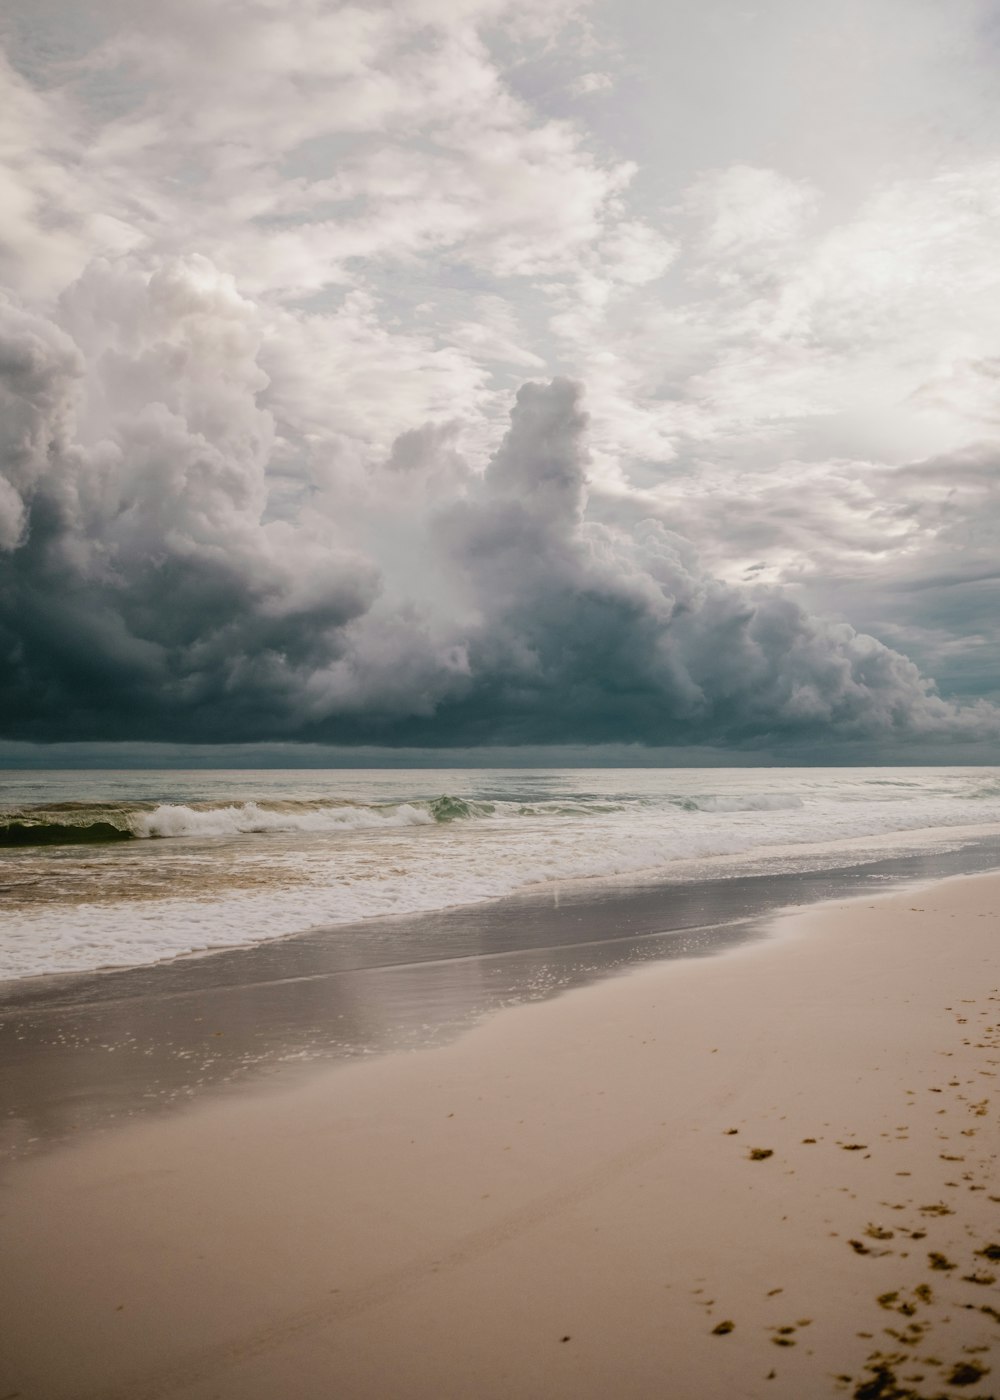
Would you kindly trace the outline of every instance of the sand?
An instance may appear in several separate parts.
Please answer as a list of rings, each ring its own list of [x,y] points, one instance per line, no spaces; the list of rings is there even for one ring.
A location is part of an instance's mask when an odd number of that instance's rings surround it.
[[[452,1397],[668,1397],[996,1397],[1000,1383],[1000,1173],[997,1169],[1000,1054],[1000,876],[975,876],[782,917],[769,940],[709,959],[652,967],[542,1003],[502,1012],[448,1046],[319,1072],[294,1086],[218,1097],[182,1113],[88,1136],[12,1167],[0,1198],[0,1400],[183,1397],[187,1400],[410,1400]]]

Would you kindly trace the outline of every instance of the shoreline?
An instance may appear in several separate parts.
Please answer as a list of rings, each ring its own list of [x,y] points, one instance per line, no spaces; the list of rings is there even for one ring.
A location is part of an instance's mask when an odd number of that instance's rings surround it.
[[[1000,1076],[1000,873],[955,878],[781,915],[774,937],[713,957],[652,966],[495,1016],[446,1046],[311,1073],[301,1084],[208,1099],[184,1112],[93,1135],[11,1167],[3,1193],[1,1308],[7,1320],[0,1385],[30,1400],[261,1400],[266,1397],[420,1400],[441,1397],[760,1397],[995,1395],[1000,1334],[997,1080]]]
[[[340,922],[313,924],[269,937],[233,943],[219,943],[171,953],[149,961],[76,968],[54,969],[0,977],[0,1006],[19,989],[39,989],[43,995],[52,987],[166,968],[288,944],[397,923],[429,922],[470,911],[510,905],[557,902],[564,896],[573,899],[600,898],[638,888],[651,889],[701,885],[722,880],[767,878],[766,865],[775,858],[800,861],[780,874],[793,879],[832,870],[862,870],[875,863],[974,849],[1000,837],[1000,825],[993,822],[897,829],[873,836],[861,857],[857,836],[756,848],[752,855],[745,851],[701,857],[674,858],[663,864],[612,873],[569,876],[528,884],[505,892],[438,906],[372,914]],[[809,866],[802,860],[822,855],[822,862]],[[838,855],[855,857],[838,863]]]
[[[9,982],[0,993],[0,1160],[132,1118],[185,1108],[207,1096],[243,1091],[271,1078],[292,1080],[322,1064],[349,1064],[360,1058],[445,1044],[500,1009],[560,995],[647,963],[709,957],[763,937],[781,909],[937,877],[997,867],[996,843],[994,838],[944,851],[905,852],[855,865],[684,882],[582,884],[419,916],[390,916],[148,967]]]

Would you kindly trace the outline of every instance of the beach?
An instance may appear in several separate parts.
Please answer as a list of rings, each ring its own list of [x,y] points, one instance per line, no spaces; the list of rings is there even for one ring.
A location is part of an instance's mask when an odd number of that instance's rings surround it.
[[[793,4],[492,0],[9,0],[0,14],[0,1400],[1000,1400],[1000,163],[1000,1]]]
[[[0,1395],[33,1400],[242,1397],[645,1396],[995,1396],[1000,1313],[1000,1206],[996,1079],[1000,1065],[1000,875],[975,875],[783,913],[763,937],[709,957],[641,968],[546,1001],[502,1010],[447,1044],[350,1063],[203,1099],[187,1109],[89,1133],[12,1164],[3,1183]]]

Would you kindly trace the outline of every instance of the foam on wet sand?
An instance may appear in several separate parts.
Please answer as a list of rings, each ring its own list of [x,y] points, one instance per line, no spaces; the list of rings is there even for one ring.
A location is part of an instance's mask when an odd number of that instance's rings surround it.
[[[483,1397],[759,1397],[996,1395],[1000,1325],[1000,1174],[997,1170],[1000,1055],[1000,876],[970,877],[783,918],[774,939],[711,959],[644,969],[549,1002],[503,1012],[450,1046],[320,1072],[301,1085],[210,1100],[184,1113],[109,1131],[13,1166],[6,1179],[0,1228],[0,1396],[221,1399]]]

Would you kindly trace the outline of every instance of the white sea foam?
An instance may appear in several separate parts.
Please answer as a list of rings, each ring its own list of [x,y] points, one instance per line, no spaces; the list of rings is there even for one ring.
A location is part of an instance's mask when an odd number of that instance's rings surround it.
[[[801,798],[790,794],[749,794],[730,797],[711,795],[686,799],[683,805],[689,810],[708,812],[717,812],[778,811],[799,809],[804,805]]]
[[[436,819],[427,808],[406,803],[383,809],[345,804],[311,809],[275,810],[261,807],[254,801],[200,810],[184,805],[162,804],[151,812],[137,812],[130,817],[129,824],[135,836],[141,838],[217,837],[271,833],[310,833],[356,831],[397,827],[432,825]]]
[[[864,861],[885,840],[944,846],[972,829],[1000,823],[1000,787],[995,770],[784,771],[745,772],[554,772],[539,774],[383,774],[203,776],[145,775],[124,794],[62,774],[23,792],[2,794],[43,806],[48,798],[120,801],[135,832],[151,839],[87,846],[85,850],[6,850],[0,868],[8,909],[0,935],[0,977],[148,963],[190,952],[274,938],[311,928],[344,925],[383,914],[417,913],[478,901],[568,879],[656,874],[701,879],[724,865],[726,873],[829,863],[833,859]]]

